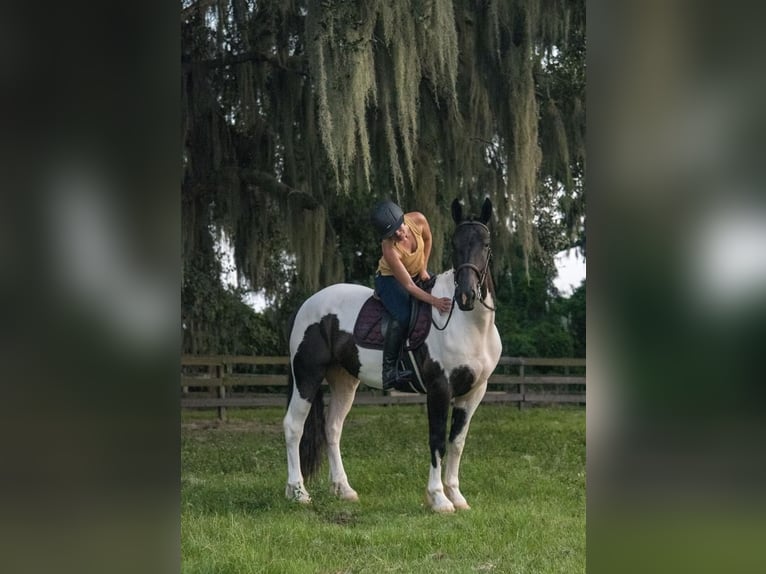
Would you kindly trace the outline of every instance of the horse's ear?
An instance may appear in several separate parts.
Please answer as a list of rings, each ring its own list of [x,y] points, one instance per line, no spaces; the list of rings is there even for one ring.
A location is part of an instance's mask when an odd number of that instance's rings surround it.
[[[453,200],[451,206],[452,216],[455,223],[459,223],[463,221],[462,212],[462,206],[457,198]]]
[[[491,217],[492,211],[492,204],[489,198],[486,198],[483,204],[481,212],[479,219],[482,223],[486,225],[489,221]]]

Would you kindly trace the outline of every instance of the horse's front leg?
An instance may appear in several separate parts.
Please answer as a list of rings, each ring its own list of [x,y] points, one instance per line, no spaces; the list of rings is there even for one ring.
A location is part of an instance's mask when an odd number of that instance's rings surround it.
[[[447,419],[450,401],[450,394],[446,379],[442,376],[434,385],[429,388],[427,396],[427,402],[429,425],[429,441],[431,461],[428,484],[426,493],[427,503],[434,512],[454,512],[454,505],[445,494],[441,476],[442,472],[442,464],[446,451],[446,435]]]
[[[486,391],[487,382],[485,381],[480,385],[472,389],[468,394],[461,397],[457,397],[453,408],[444,479],[446,495],[457,510],[471,509],[459,488],[459,467],[462,454],[471,419],[482,399]]]
[[[343,465],[340,448],[340,443],[344,421],[352,405],[359,380],[353,377],[346,371],[340,368],[332,368],[327,375],[327,379],[332,389],[326,432],[331,488],[334,494],[343,500],[358,501],[358,494],[350,485]]]

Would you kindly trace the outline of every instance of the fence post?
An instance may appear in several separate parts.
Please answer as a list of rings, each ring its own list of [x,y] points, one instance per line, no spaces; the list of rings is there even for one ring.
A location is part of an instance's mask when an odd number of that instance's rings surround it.
[[[525,365],[522,359],[522,361],[519,368],[519,372],[521,380],[519,384],[519,392],[521,396],[518,406],[519,410],[523,410],[525,407],[525,389],[526,389],[524,381],[525,379]]]
[[[224,375],[226,371],[231,367],[227,364],[220,364],[216,366],[217,376],[220,380],[220,383],[218,387],[218,397],[222,399],[226,398],[226,392],[224,384]],[[226,406],[218,406],[218,416],[219,420],[225,422],[227,417]]]

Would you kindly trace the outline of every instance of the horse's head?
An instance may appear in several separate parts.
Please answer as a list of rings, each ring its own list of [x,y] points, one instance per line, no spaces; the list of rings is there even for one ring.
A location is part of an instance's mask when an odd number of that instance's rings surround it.
[[[481,215],[477,218],[464,219],[461,205],[456,198],[452,204],[452,215],[456,225],[452,240],[452,262],[454,270],[455,288],[455,300],[462,311],[471,311],[477,298],[483,299],[487,288],[485,284],[489,276],[490,244],[490,233],[487,225],[492,213],[492,202],[487,198],[482,206]]]

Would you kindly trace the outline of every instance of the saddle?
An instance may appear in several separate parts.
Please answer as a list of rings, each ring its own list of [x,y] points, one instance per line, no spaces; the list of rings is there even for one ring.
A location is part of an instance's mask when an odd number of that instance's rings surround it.
[[[391,316],[375,293],[363,305],[358,314],[353,331],[354,341],[359,347],[383,350],[385,333]],[[430,331],[431,323],[431,307],[428,303],[422,302],[413,298],[411,305],[410,320],[407,338],[403,347],[405,352],[417,349],[423,344]],[[422,285],[423,289],[430,293],[435,281],[435,276]]]

